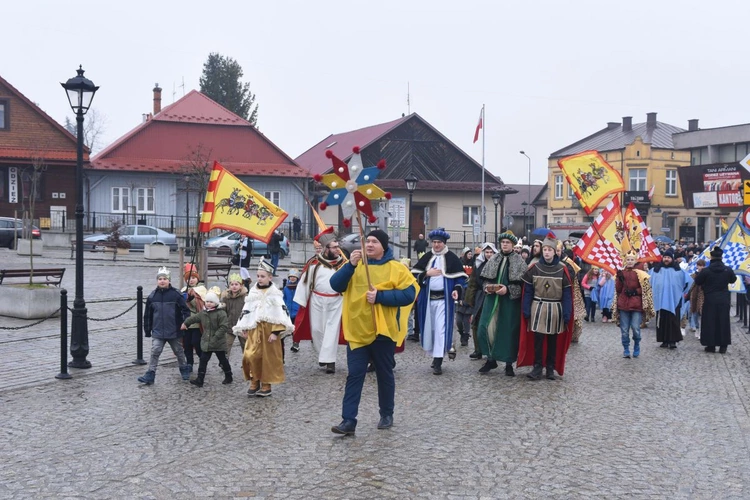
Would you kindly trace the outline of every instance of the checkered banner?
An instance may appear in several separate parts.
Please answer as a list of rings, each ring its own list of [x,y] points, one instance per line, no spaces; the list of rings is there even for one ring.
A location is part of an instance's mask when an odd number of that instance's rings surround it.
[[[620,255],[623,243],[628,243],[620,210],[619,198],[617,194],[613,199],[597,217],[592,225],[578,242],[574,250],[575,254],[579,256],[584,261],[601,268],[613,274],[624,266]]]
[[[638,248],[638,262],[657,262],[661,260],[661,254],[646,225],[632,201],[627,207],[624,218],[630,241],[633,248]]]
[[[722,258],[723,262],[737,274],[742,275],[750,275],[750,255],[748,252],[748,244],[750,244],[750,230],[746,227],[742,221],[740,213],[728,230],[721,242],[719,246],[724,252]]]

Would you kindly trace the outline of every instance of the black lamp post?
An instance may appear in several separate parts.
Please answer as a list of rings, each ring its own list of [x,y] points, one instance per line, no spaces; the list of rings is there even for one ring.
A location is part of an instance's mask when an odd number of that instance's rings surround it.
[[[83,226],[84,211],[83,204],[83,128],[84,116],[89,109],[94,96],[99,87],[95,86],[92,81],[84,77],[84,71],[80,65],[76,76],[61,84],[67,94],[71,108],[76,115],[77,129],[76,198],[75,214],[76,222],[76,261],[75,294],[72,316],[71,341],[70,349],[73,360],[69,363],[69,367],[80,368],[90,368],[91,364],[86,358],[89,352],[87,316],[87,311],[84,299]]]
[[[527,218],[527,211],[528,205],[527,201],[522,203],[523,209],[523,225],[524,223],[523,231],[523,235],[526,236],[527,234],[528,227]],[[529,239],[527,236],[527,240]]]
[[[498,191],[494,191],[492,194],[492,198],[495,208],[495,241],[497,240],[498,234],[498,206],[502,198],[502,194]]]
[[[411,259],[411,253],[412,249],[411,240],[411,213],[413,197],[413,193],[416,189],[418,181],[418,179],[412,174],[405,179],[406,188],[409,193],[409,207],[408,211],[406,215],[408,217],[407,226],[407,243],[408,247],[407,254],[408,258]]]

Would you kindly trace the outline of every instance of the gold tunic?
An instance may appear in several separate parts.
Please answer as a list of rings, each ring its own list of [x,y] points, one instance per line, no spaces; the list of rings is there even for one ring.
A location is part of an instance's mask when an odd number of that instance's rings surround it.
[[[278,334],[285,330],[285,326],[263,322],[259,322],[255,328],[246,331],[248,335],[245,344],[245,348],[243,352],[242,368],[246,380],[254,379],[265,384],[278,384],[285,381],[285,377],[282,354],[281,340],[277,338],[273,343],[268,341],[269,336],[274,332]]]

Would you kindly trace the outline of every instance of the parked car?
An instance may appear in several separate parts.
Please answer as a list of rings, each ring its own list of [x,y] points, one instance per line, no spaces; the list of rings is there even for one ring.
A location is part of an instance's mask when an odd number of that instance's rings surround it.
[[[204,247],[209,248],[215,248],[220,252],[228,255],[234,253],[238,245],[241,234],[235,232],[227,231],[217,236],[207,239],[204,243]],[[268,254],[267,249],[267,244],[254,238],[252,256],[264,256]],[[288,238],[285,235],[281,244],[281,252],[280,257],[285,258],[290,252],[290,246]]]
[[[139,225],[126,225],[120,227],[120,238],[129,242],[131,250],[143,250],[145,244],[163,244],[169,246],[170,251],[176,251],[178,247],[176,236],[153,226]],[[107,241],[109,234],[101,233],[89,236],[84,239],[84,250],[96,250],[104,246],[96,244]]]
[[[0,217],[0,247],[6,247],[10,249],[14,249],[14,243],[16,238],[18,239],[22,238],[23,228],[23,220],[6,217]],[[41,239],[41,231],[36,226],[32,226],[31,232],[33,239]]]
[[[361,249],[360,237],[359,233],[351,233],[344,236],[339,240],[339,244],[340,248],[344,251],[347,256],[349,256],[353,250]]]

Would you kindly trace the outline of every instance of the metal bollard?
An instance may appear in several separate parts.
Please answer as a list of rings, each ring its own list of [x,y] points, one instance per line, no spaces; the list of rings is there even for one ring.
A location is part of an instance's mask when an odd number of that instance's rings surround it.
[[[61,358],[61,372],[54,377],[58,379],[71,379],[72,377],[67,370],[68,366],[67,357],[67,339],[68,333],[67,328],[68,324],[67,305],[67,289],[62,289],[60,293],[61,298],[60,302],[61,322],[60,336]]]
[[[132,363],[136,365],[143,365],[147,363],[143,358],[143,286],[137,286],[137,303],[136,307],[137,321],[137,358]]]

